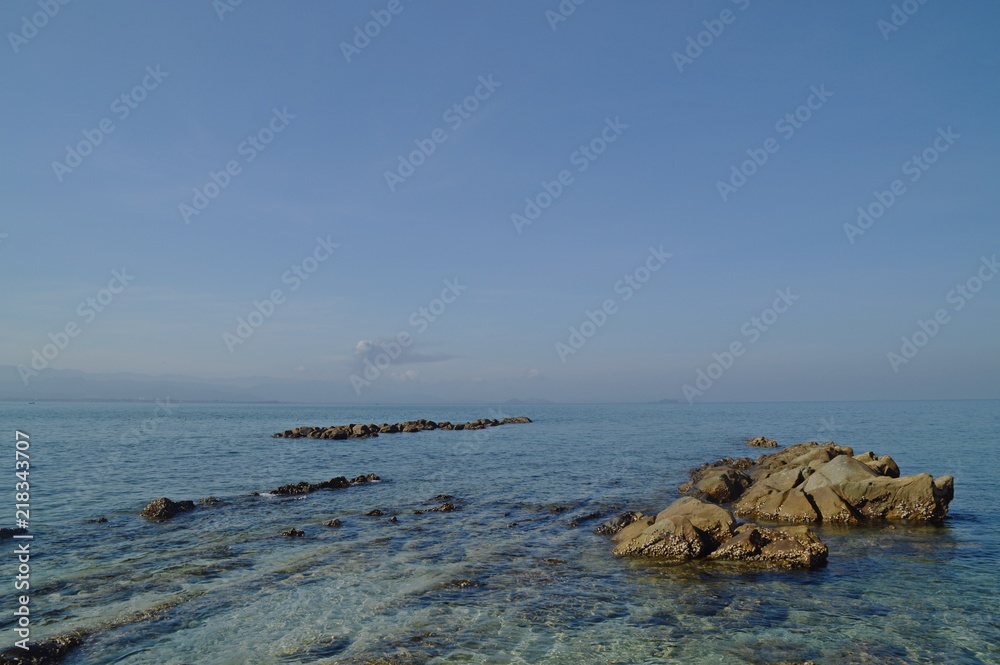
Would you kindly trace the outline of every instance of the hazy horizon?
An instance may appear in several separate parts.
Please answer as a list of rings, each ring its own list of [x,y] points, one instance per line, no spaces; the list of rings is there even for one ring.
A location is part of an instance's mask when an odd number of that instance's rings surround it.
[[[514,2],[488,6],[391,0],[358,4],[77,4],[16,1],[0,9],[7,45],[0,64],[8,85],[3,169],[5,213],[0,223],[0,308],[0,399],[93,389],[53,370],[171,376],[245,388],[254,379],[297,396],[315,390],[321,403],[390,403],[424,397],[434,401],[491,402],[530,398],[572,403],[831,401],[999,398],[999,194],[994,184],[1000,136],[992,110],[1000,96],[996,3],[846,3],[773,6],[744,0],[697,5]]]

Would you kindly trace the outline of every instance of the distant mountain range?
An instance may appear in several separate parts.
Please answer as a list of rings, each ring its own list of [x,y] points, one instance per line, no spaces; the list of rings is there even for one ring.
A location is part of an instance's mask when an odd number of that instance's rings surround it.
[[[356,395],[348,380],[310,380],[251,377],[213,380],[179,375],[152,376],[134,373],[91,373],[75,370],[46,369],[30,379],[26,387],[14,365],[0,365],[0,401],[151,401],[168,399],[180,402],[363,404],[377,403],[390,404],[445,404],[445,400],[430,396],[423,392],[402,390],[389,385],[381,386],[378,392]],[[546,399],[509,399],[505,405],[550,404]]]

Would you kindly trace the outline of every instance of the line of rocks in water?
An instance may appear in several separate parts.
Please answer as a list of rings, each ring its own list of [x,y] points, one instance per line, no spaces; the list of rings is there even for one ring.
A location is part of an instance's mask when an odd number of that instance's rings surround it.
[[[531,419],[523,416],[499,419],[480,419],[464,423],[438,422],[422,419],[393,424],[353,424],[324,427],[298,427],[273,434],[271,438],[307,438],[337,440],[377,437],[381,434],[408,433],[438,429],[447,430],[479,430],[500,425],[532,423]]]
[[[295,484],[288,484],[272,490],[268,494],[287,496],[307,494],[322,490],[344,489],[348,487],[372,483],[381,480],[374,472],[349,480],[344,476],[337,477],[318,483],[312,483],[305,481]],[[141,516],[151,521],[160,522],[168,520],[183,512],[189,512],[196,508],[195,502],[190,500],[174,501],[166,497],[160,497],[149,502],[141,512]],[[208,506],[217,504],[221,501],[214,497],[207,497],[199,501],[200,506]],[[259,496],[260,492],[254,492],[250,496]]]
[[[678,488],[683,496],[655,516],[629,512],[596,529],[597,533],[613,535],[616,556],[641,556],[674,561],[706,559],[750,562],[772,566],[814,568],[826,564],[828,549],[807,526],[779,526],[770,528],[749,522],[738,525],[736,517],[803,524],[825,522],[848,524],[886,520],[934,522],[944,519],[954,493],[951,475],[935,479],[927,473],[903,477],[891,456],[877,456],[872,452],[856,455],[851,447],[809,442],[756,458],[725,458],[691,470],[691,480]],[[730,503],[732,511],[720,506]]]

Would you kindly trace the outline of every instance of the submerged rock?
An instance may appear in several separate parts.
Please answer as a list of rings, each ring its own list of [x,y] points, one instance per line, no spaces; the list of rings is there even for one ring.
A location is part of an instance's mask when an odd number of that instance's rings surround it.
[[[48,665],[62,662],[71,652],[82,644],[86,636],[84,632],[73,632],[26,644],[27,649],[15,646],[11,647],[0,652],[0,663],[16,663],[26,665]]]
[[[341,525],[341,521],[335,518],[324,523],[323,525],[327,527],[335,528],[339,528]]]
[[[771,448],[779,446],[776,441],[768,439],[762,436],[751,438],[747,440],[747,445],[751,447],[764,447]]]
[[[642,517],[642,513],[629,511],[622,514],[606,522],[600,526],[594,529],[594,533],[601,535],[612,535],[616,534],[623,529]]]
[[[386,514],[385,513],[379,509],[374,509],[364,514],[367,516],[376,517],[383,516]]]
[[[178,513],[194,510],[195,506],[193,501],[187,500],[175,502],[165,496],[152,501],[141,511],[140,515],[145,518],[151,521],[165,521],[171,519]]]
[[[343,475],[320,483],[312,483],[305,481],[300,482],[296,484],[288,484],[275,489],[269,493],[282,496],[298,495],[306,494],[322,490],[333,489],[340,489],[349,487],[351,483]]]
[[[283,537],[292,538],[299,538],[305,536],[305,532],[294,528],[291,528],[287,530],[280,533],[279,535]]]

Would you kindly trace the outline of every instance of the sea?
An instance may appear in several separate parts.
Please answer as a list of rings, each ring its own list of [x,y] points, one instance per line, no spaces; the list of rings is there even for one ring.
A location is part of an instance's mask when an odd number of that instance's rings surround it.
[[[15,645],[20,594],[29,594],[31,641],[79,631],[84,641],[62,661],[68,664],[473,663],[678,663],[732,665],[811,660],[818,664],[1000,663],[1000,401],[584,405],[343,406],[146,403],[0,403],[6,461],[4,526],[15,527],[16,431],[30,436],[30,590],[15,591],[18,540],[5,539],[0,557],[0,650]],[[955,476],[955,496],[944,524],[816,528],[830,550],[828,565],[818,570],[763,570],[722,563],[673,564],[612,556],[612,542],[593,528],[624,510],[659,511],[672,502],[691,467],[726,456],[757,456],[744,442],[761,434],[785,444],[824,440],[894,458],[903,472]],[[273,433],[303,425],[399,422],[421,418],[454,422],[525,415],[534,421],[473,431],[427,431],[339,441],[271,438]],[[283,484],[376,473],[380,482],[292,497],[267,494]],[[138,515],[148,501],[161,498],[220,501],[154,524]],[[445,502],[456,504],[453,512],[420,512]],[[301,529],[303,537],[282,537],[287,529]]]

